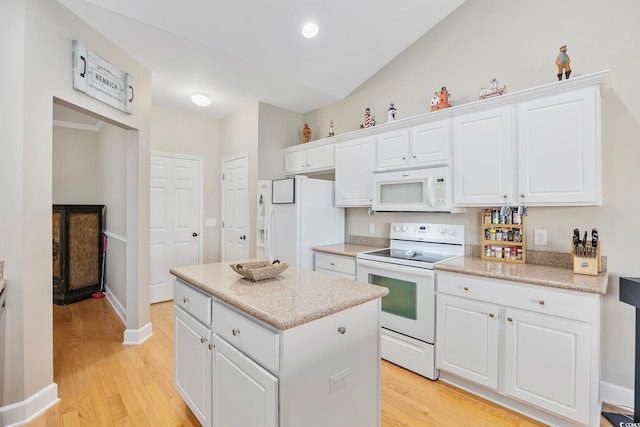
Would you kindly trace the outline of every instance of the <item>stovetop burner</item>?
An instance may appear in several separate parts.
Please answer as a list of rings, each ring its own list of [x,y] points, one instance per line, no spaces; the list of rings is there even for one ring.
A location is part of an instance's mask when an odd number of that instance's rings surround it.
[[[464,255],[464,226],[460,225],[397,223],[392,223],[390,234],[390,248],[366,252],[358,254],[357,258],[422,268],[433,269],[433,264]]]

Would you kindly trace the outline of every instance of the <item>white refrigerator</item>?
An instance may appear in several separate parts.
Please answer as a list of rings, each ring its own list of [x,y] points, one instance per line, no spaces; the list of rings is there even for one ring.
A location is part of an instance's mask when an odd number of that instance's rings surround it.
[[[313,270],[314,263],[312,247],[324,245],[345,243],[345,208],[334,208],[334,181],[314,179],[303,176],[297,176],[272,181],[271,194],[271,203],[268,208],[265,220],[265,250],[267,258],[271,261],[277,260],[305,270]]]

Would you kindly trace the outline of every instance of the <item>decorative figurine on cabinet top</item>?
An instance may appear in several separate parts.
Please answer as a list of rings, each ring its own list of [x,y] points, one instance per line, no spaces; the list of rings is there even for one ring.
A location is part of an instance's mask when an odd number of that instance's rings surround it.
[[[451,107],[450,100],[450,95],[446,88],[444,85],[439,92],[435,92],[435,96],[432,98],[430,107],[431,111],[436,111],[442,109]]]
[[[566,79],[569,79],[571,73],[570,62],[570,58],[567,52],[567,45],[562,45],[559,49],[560,53],[558,55],[556,59],[557,71],[557,75],[558,81],[562,81],[563,70],[565,75]]]
[[[368,107],[365,109],[365,113],[364,124],[360,124],[360,128],[367,128],[375,126],[376,122],[370,113],[370,109]]]
[[[310,141],[311,137],[311,130],[305,122],[303,130],[303,143],[307,143]]]
[[[393,103],[392,101],[388,109],[388,121],[394,121],[396,118],[396,109]]]
[[[328,137],[333,137],[334,135],[334,131],[333,122],[331,119],[329,127],[329,132]]]
[[[502,95],[506,93],[506,86],[501,87],[503,88],[498,88],[498,82],[496,78],[493,78],[490,83],[490,87],[486,88],[482,88],[480,92],[479,99],[481,100],[496,96]]]

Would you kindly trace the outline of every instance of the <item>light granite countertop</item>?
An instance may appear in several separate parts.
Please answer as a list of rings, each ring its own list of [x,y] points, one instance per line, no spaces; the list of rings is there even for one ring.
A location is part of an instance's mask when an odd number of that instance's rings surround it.
[[[347,243],[342,244],[338,244],[321,246],[313,247],[312,250],[316,252],[319,252],[343,256],[356,257],[358,253],[382,249],[384,248],[380,247],[370,246],[357,244]]]
[[[479,257],[471,257],[467,256],[435,264],[436,271],[444,271],[504,280],[577,291],[606,295],[608,283],[608,275],[605,271],[595,276],[575,274],[572,269],[542,265],[530,264],[518,264],[484,260]]]
[[[253,282],[243,278],[231,269],[228,263],[213,263],[170,269],[173,275],[228,304],[280,330],[285,330],[382,297],[388,294],[388,288],[358,282],[323,273],[300,270],[292,266],[274,278]]]

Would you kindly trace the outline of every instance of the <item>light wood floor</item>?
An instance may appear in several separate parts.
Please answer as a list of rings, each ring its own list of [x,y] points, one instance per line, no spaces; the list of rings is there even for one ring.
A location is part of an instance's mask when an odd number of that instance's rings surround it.
[[[27,425],[36,427],[109,426],[199,426],[198,422],[176,392],[173,385],[173,302],[152,305],[151,314],[154,335],[140,346],[122,346],[124,327],[106,300],[106,298],[85,300],[66,306],[54,306],[54,380],[58,386],[60,402]],[[438,381],[434,382],[382,361],[382,427],[412,426],[537,426],[542,424]],[[609,423],[603,420],[601,425],[609,427]]]

